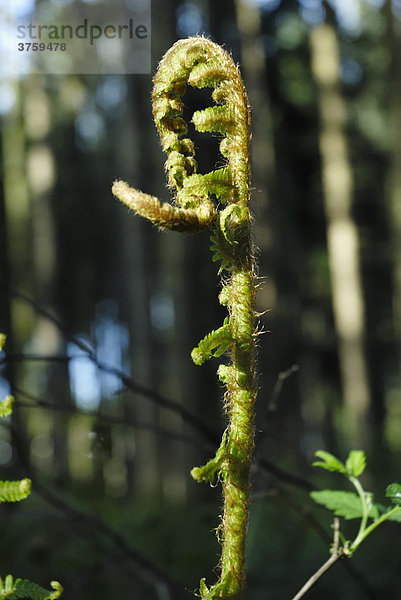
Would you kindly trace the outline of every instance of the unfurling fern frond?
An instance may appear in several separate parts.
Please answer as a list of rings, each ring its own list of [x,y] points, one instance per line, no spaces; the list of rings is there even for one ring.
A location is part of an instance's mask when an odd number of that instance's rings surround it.
[[[201,598],[207,600],[239,600],[245,577],[245,545],[247,525],[250,462],[253,448],[253,410],[256,394],[254,348],[254,261],[250,231],[251,220],[249,208],[250,192],[250,114],[246,92],[238,69],[229,54],[218,45],[203,37],[194,37],[178,41],[163,57],[154,78],[153,99],[153,114],[163,150],[167,155],[165,166],[169,187],[175,191],[174,204],[163,204],[158,199],[128,187],[125,183],[117,181],[113,186],[113,194],[140,215],[163,228],[192,232],[211,227],[213,232],[212,241],[213,261],[221,260],[220,273],[224,268],[227,272],[220,300],[230,313],[220,328],[207,335],[192,352],[193,360],[198,366],[211,357],[219,357],[228,351],[230,364],[219,366],[219,379],[226,387],[224,398],[226,410],[229,418],[226,433],[215,457],[204,466],[193,469],[192,476],[199,481],[212,481],[216,473],[223,486],[225,500],[221,531],[222,552],[220,577],[215,585],[208,589],[203,579],[200,585]],[[188,84],[197,88],[212,87],[211,106],[194,112],[191,120],[197,131],[215,133],[222,136],[219,147],[221,153],[219,169],[203,174],[198,173],[194,144],[187,136],[188,127],[183,118],[184,108],[182,98]]]
[[[18,481],[0,481],[0,503],[7,502],[18,502],[25,499],[30,495],[31,491],[31,480],[26,478]]]
[[[12,575],[7,575],[4,579],[4,582],[0,576],[0,600],[13,600],[20,599],[43,600],[54,600],[60,597],[63,591],[63,589],[60,583],[56,581],[52,581],[50,584],[54,591],[50,591],[26,579],[13,579]]]

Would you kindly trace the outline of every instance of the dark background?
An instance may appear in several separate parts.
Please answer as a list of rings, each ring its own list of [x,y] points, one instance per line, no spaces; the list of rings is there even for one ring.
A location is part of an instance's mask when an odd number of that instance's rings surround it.
[[[190,599],[202,576],[212,583],[220,550],[214,534],[221,510],[221,489],[193,483],[188,471],[213,455],[224,426],[221,389],[216,376],[217,360],[196,368],[189,352],[205,334],[220,325],[225,313],[218,303],[217,265],[212,263],[208,233],[193,235],[163,233],[130,213],[110,193],[115,177],[168,201],[161,152],[151,113],[152,75],[115,76],[45,75],[1,82],[0,331],[7,334],[6,352],[1,357],[1,397],[13,392],[15,408],[12,421],[3,420],[0,430],[0,472],[2,480],[28,476],[33,480],[33,495],[20,505],[0,505],[0,573],[30,578],[44,586],[53,578],[63,583],[65,599]],[[364,448],[369,464],[362,482],[383,502],[386,484],[400,480],[401,442],[400,328],[401,324],[401,2],[374,0],[323,3],[318,0],[152,1],[152,72],[163,54],[179,38],[201,32],[225,47],[241,67],[252,108],[254,237],[258,248],[260,285],[256,302],[264,335],[259,338],[255,463],[249,533],[246,600],[289,600],[328,556],[331,538],[330,515],[310,501],[308,489],[348,485],[337,475],[320,473],[311,465],[315,451],[324,448],[344,459],[351,448]],[[308,597],[331,599],[400,598],[401,527],[390,522],[373,534],[350,561],[343,561],[321,580]],[[217,139],[198,133],[195,138],[201,173],[210,171],[219,160]],[[184,98],[188,113],[210,103],[209,91],[188,90]],[[356,535],[357,522],[341,523],[345,535]]]

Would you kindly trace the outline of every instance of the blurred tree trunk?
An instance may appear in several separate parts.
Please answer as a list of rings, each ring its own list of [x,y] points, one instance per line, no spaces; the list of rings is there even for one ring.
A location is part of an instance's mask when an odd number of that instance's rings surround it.
[[[52,203],[57,175],[56,159],[48,140],[52,127],[51,102],[46,89],[43,76],[31,76],[26,79],[24,87],[24,119],[27,141],[27,182],[31,203],[32,272],[34,279],[34,297],[39,306],[54,313],[54,308],[58,263],[54,214]],[[44,435],[49,436],[49,448],[52,453],[51,468],[52,476],[59,482],[68,483],[68,415],[55,408],[51,416],[51,431],[43,431]],[[39,315],[36,319],[31,342],[33,351],[39,354],[61,355],[66,353],[65,342],[59,329],[47,319]],[[65,405],[69,400],[68,364],[44,364],[41,369],[46,380],[46,394],[55,405]],[[37,389],[36,393],[42,394],[44,389]]]
[[[390,162],[388,176],[388,191],[390,199],[390,209],[392,233],[393,280],[393,307],[396,338],[399,342],[398,353],[398,359],[401,360],[401,236],[401,105],[401,40],[399,32],[397,32],[395,18],[393,13],[391,0],[387,0],[384,7],[386,19],[386,37],[390,61],[389,74],[389,125],[390,147]]]
[[[159,257],[164,253],[158,232],[142,219],[129,215],[122,209],[123,270],[121,277],[127,304],[125,309],[131,340],[131,368],[133,379],[140,384],[157,391],[161,383],[161,363],[163,359],[160,346],[155,338],[151,322],[151,301],[158,289]],[[151,113],[151,94],[152,88],[150,76],[136,77],[129,79],[130,111],[124,114],[120,122],[119,136],[115,143],[119,150],[118,161],[118,177],[127,179],[133,187],[155,195],[166,195],[163,173],[163,158]],[[166,453],[164,441],[151,432],[137,430],[134,438],[127,436],[126,461],[129,488],[142,497],[151,497],[161,493],[163,486],[162,455]],[[175,40],[175,3],[171,1],[160,7],[156,4],[152,13],[152,45],[153,71],[164,53]],[[157,405],[147,399],[129,394],[126,398],[125,411],[128,418],[155,425],[159,423],[160,411]],[[163,7],[163,15],[157,13]]]
[[[268,349],[280,347],[279,318],[280,306],[277,301],[279,292],[277,285],[276,270],[280,269],[280,255],[277,234],[279,230],[278,215],[278,199],[276,175],[276,162],[273,125],[264,52],[261,39],[262,33],[260,8],[255,4],[240,0],[235,1],[241,49],[241,68],[251,107],[252,150],[251,154],[252,168],[252,206],[255,218],[254,225],[255,239],[259,252],[260,274],[266,277],[257,293],[256,308],[262,313],[269,311],[268,318],[262,316],[262,323],[267,320],[272,331],[269,337]],[[265,354],[263,343],[258,353],[258,361],[261,377],[259,400],[260,408],[259,413],[265,436],[269,438],[273,435],[272,426],[273,411],[271,402],[274,388],[280,370],[291,365],[282,365],[283,355],[281,351]],[[292,418],[290,427],[296,429],[289,432],[286,441],[298,450],[298,419]],[[291,402],[291,411],[294,416],[294,402]]]
[[[160,392],[180,403],[190,410],[194,411],[200,390],[195,390],[191,376],[193,367],[190,355],[190,351],[197,341],[193,336],[193,323],[202,309],[191,303],[189,289],[192,273],[192,280],[200,281],[194,274],[198,274],[201,266],[196,263],[197,257],[193,250],[199,239],[171,232],[158,234],[157,272],[160,274],[155,286],[153,308],[161,310],[160,317],[166,311],[164,321],[160,322],[161,328],[158,333],[153,322],[153,334],[158,336],[162,370],[158,383]],[[188,472],[194,465],[192,452],[182,443],[164,438],[160,440],[161,482],[163,496],[166,500],[176,503],[183,503],[187,496],[188,483],[192,481]],[[161,6],[155,5],[153,16],[159,28],[158,34],[155,40],[155,57],[158,61],[176,40],[176,12],[181,3],[177,0],[171,0]],[[152,152],[155,156],[154,166],[159,182],[157,195],[165,201],[172,201],[172,193],[167,187],[162,166],[166,158],[165,154],[161,151],[160,144],[156,143]],[[180,416],[172,411],[159,410],[159,423],[164,427],[178,434],[187,430],[187,425],[183,423]],[[169,18],[166,24],[167,13]],[[161,9],[162,13],[156,13]]]
[[[238,61],[241,53],[238,32],[237,13],[236,0],[220,0],[218,3],[212,0],[208,0],[208,7],[210,30],[214,40],[219,44],[225,46],[233,56],[234,61]]]
[[[128,213],[125,208],[121,208],[122,253],[121,292],[127,304],[123,311],[128,326],[131,343],[131,373],[134,380],[139,384],[153,389],[155,381],[152,375],[152,362],[155,358],[153,351],[150,318],[150,297],[154,266],[154,257],[155,249],[149,238],[147,230],[148,224]],[[131,78],[129,82],[128,94],[130,110],[122,115],[117,145],[118,151],[118,177],[126,179],[135,187],[139,189],[145,188],[150,174],[151,150],[149,144],[150,130],[150,83],[148,78]],[[133,435],[130,429],[126,439],[126,466],[129,490],[145,497],[157,493],[160,474],[158,462],[157,440],[152,433],[138,430]],[[146,398],[126,394],[124,408],[127,419],[157,424],[157,407]],[[131,167],[137,165],[136,170]]]
[[[30,251],[29,240],[29,203],[25,163],[26,158],[25,147],[25,134],[22,115],[22,84],[13,82],[16,100],[14,106],[3,120],[1,132],[2,183],[3,189],[2,202],[2,256],[1,261],[2,309],[1,317],[7,340],[6,351],[10,354],[22,352],[24,340],[28,339],[32,325],[31,313],[12,296],[12,289],[27,291],[31,289]],[[13,414],[13,444],[26,469],[30,461],[25,424],[21,416],[21,410],[15,404]],[[6,375],[12,390],[22,377],[25,365],[10,363],[7,368]]]
[[[352,216],[353,180],[345,130],[346,112],[340,89],[339,74],[340,65],[338,43],[334,29],[327,24],[313,29],[310,36],[312,71],[317,84],[320,121],[319,145],[321,154],[324,201],[327,225],[327,238],[334,318],[338,339],[341,377],[346,415],[345,430],[354,444],[364,444],[368,442],[370,398],[368,371],[364,348],[365,338],[365,309],[362,291],[358,232]]]

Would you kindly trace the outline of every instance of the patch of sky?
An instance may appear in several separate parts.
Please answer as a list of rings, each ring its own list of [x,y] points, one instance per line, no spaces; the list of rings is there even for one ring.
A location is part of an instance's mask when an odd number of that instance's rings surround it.
[[[94,149],[100,141],[104,133],[105,129],[104,119],[101,114],[97,111],[95,107],[87,105],[77,117],[75,121],[75,128],[77,136],[77,144],[82,150],[90,151]]]
[[[339,26],[347,33],[353,35],[358,35],[360,32],[361,20],[359,0],[329,0],[330,3],[335,11]]]
[[[349,85],[356,85],[361,82],[363,75],[363,69],[359,63],[352,59],[344,59],[341,64],[340,76],[343,82]]]
[[[99,407],[101,399],[101,388],[98,375],[98,369],[95,363],[89,358],[87,354],[73,343],[69,343],[67,347],[67,354],[70,359],[68,365],[71,393],[78,407],[87,410],[93,410]],[[82,337],[78,338],[87,344],[88,340]]]
[[[174,304],[171,296],[163,292],[153,293],[150,300],[150,310],[151,324],[156,330],[163,331],[169,330],[173,327],[175,319]]]
[[[34,13],[36,6],[35,0],[10,0],[5,3],[10,15],[14,18],[22,18]]]
[[[10,112],[15,105],[16,101],[16,93],[14,87],[9,80],[5,79],[2,81],[0,81],[0,115],[4,115]]]
[[[96,362],[93,360],[75,344],[71,343],[68,346],[70,387],[74,399],[78,407],[88,410],[94,410],[98,408],[102,400],[110,398],[122,388],[121,377],[114,373],[113,370],[128,373],[128,358],[129,336],[127,329],[118,319],[118,307],[114,300],[106,299],[98,303],[95,314],[95,318],[92,328],[92,332],[95,345]],[[81,337],[80,339],[90,346],[87,339]],[[99,368],[98,364],[104,367]]]
[[[1,81],[7,78],[15,80],[19,77],[19,70],[17,66],[21,61],[21,53],[17,52],[16,26],[12,17],[10,22],[7,18],[3,18],[0,8],[0,53],[1,57],[0,64],[0,79]],[[23,58],[28,62],[29,60],[29,56]]]
[[[10,394],[10,386],[7,380],[2,377],[0,377],[0,401],[3,401],[6,396]]]
[[[110,110],[115,108],[126,98],[127,92],[127,87],[126,78],[118,75],[110,75],[104,77],[97,87],[96,92],[96,101],[103,109]]]
[[[325,17],[325,10],[322,3],[322,0],[299,0],[299,10],[303,20],[309,25],[314,26],[323,22]]]
[[[281,0],[249,0],[251,4],[258,6],[263,10],[268,11],[273,11],[277,9],[280,5],[281,4]]]
[[[204,25],[201,10],[198,5],[192,2],[184,2],[177,10],[177,31],[180,35],[189,36],[202,32]]]
[[[114,368],[120,371],[128,372],[128,358],[129,336],[127,328],[118,320],[118,306],[116,302],[109,299],[105,299],[98,304],[96,310],[96,319],[94,327],[94,335],[96,342],[97,357],[98,361],[108,367]],[[99,375],[102,396],[107,399],[118,392],[122,388],[121,378],[114,374],[100,370]]]
[[[10,394],[10,386],[7,380],[4,378],[0,376],[0,401],[2,401],[6,396]],[[3,350],[1,351],[0,352],[0,360],[5,358],[5,351]]]

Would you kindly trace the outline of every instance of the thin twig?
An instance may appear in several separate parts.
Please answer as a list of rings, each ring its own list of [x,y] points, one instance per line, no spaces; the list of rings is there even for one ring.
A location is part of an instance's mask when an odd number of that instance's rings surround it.
[[[214,450],[220,438],[199,419],[179,403],[163,396],[157,392],[146,387],[138,384],[130,377],[119,369],[99,362],[93,349],[78,338],[70,333],[67,328],[62,322],[32,299],[16,290],[9,288],[0,281],[0,292],[6,293],[30,305],[36,314],[40,315],[54,324],[63,335],[66,340],[71,342],[86,354],[89,359],[102,371],[115,375],[129,391],[139,394],[162,406],[180,414],[183,420],[190,425],[200,434],[208,450]],[[305,480],[283,470],[266,460],[256,459],[257,467],[270,473],[275,477],[289,484],[309,490],[314,489],[312,485]],[[19,355],[7,356],[0,360],[0,365],[10,362],[15,362],[24,360],[58,362],[65,363],[72,359],[76,359],[80,357],[54,356],[40,356],[19,354]],[[286,379],[297,370],[297,365],[293,365],[286,371],[279,374],[275,389],[281,380],[281,387]]]
[[[58,404],[41,399],[15,386],[12,391],[14,396],[19,395],[24,397],[30,400],[30,402],[25,402],[16,398],[15,402],[19,406],[25,408],[39,409],[42,408],[73,414],[79,414],[85,416],[94,418],[115,425],[120,425],[138,429],[146,430],[173,440],[182,442],[198,448],[205,448],[209,449],[212,445],[198,438],[195,438],[191,435],[171,431],[157,424],[138,421],[129,417],[121,417],[98,411],[94,411],[82,410],[75,406],[67,404]]]
[[[272,492],[279,496],[281,502],[285,502],[291,508],[304,518],[306,522],[319,536],[326,547],[331,542],[330,538],[325,529],[319,522],[310,506],[299,500],[299,495],[291,492],[286,488],[276,487]],[[341,566],[362,590],[366,597],[372,600],[378,600],[379,596],[371,587],[363,575],[356,567],[352,561],[341,561]]]
[[[89,357],[99,369],[119,377],[126,388],[133,392],[139,393],[149,398],[158,404],[171,410],[179,413],[183,420],[192,426],[203,439],[203,446],[208,450],[214,450],[219,443],[219,437],[208,427],[194,415],[175,401],[165,398],[158,393],[147,388],[140,386],[129,377],[116,368],[100,363],[94,357]],[[306,480],[284,470],[274,465],[269,461],[262,459],[256,459],[255,463],[256,467],[268,472],[278,479],[286,483],[300,487],[309,491],[313,490],[314,486]],[[41,356],[29,354],[16,354],[12,355],[7,355],[2,359],[0,359],[0,366],[9,362],[32,361],[67,362],[71,360],[79,359],[81,357],[71,357],[58,355],[54,356]]]
[[[179,414],[184,421],[195,429],[215,447],[217,436],[195,415],[181,404],[162,395],[157,392],[137,383],[129,376],[118,368],[108,365],[97,360],[95,353],[88,349],[86,352],[86,357],[80,356],[50,355],[20,354],[9,354],[0,359],[0,365],[5,364],[27,361],[32,362],[43,362],[68,363],[73,360],[81,360],[88,357],[96,366],[99,370],[116,376],[126,388],[132,392],[137,393],[163,407]]]
[[[265,459],[260,458],[256,458],[254,461],[255,466],[260,469],[269,473],[275,477],[279,480],[283,482],[303,489],[309,492],[315,490],[316,486],[312,485],[309,481],[299,476],[284,470],[278,467],[269,461]]]
[[[76,521],[99,535],[109,542],[127,559],[129,564],[138,577],[152,586],[160,600],[182,599],[185,591],[171,579],[170,575],[151,561],[128,542],[125,537],[115,530],[95,514],[86,512],[75,507],[65,499],[56,494],[39,480],[31,465],[25,464],[24,458],[19,454],[19,459],[24,469],[33,482],[34,492],[38,493],[47,503],[64,514],[70,522]]]
[[[298,593],[291,600],[300,600],[317,582],[321,578],[323,574],[327,572],[334,564],[345,556],[343,549],[339,547],[340,542],[339,525],[339,519],[336,517],[333,524],[334,534],[334,539],[331,556],[308,580]]]
[[[279,373],[276,381],[270,401],[267,409],[269,413],[274,412],[277,408],[277,403],[283,387],[285,381],[289,378],[295,373],[299,371],[299,365],[294,364],[286,370]]]

